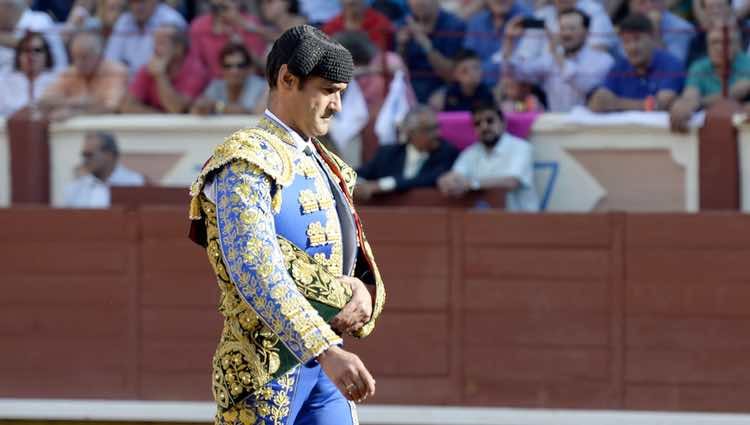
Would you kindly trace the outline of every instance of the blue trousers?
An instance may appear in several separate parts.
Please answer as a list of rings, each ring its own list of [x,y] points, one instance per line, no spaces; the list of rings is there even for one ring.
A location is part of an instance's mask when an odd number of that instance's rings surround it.
[[[284,375],[270,382],[256,395],[242,401],[228,410],[217,414],[216,425],[359,425],[354,403],[347,401],[315,360],[306,364],[298,366]]]

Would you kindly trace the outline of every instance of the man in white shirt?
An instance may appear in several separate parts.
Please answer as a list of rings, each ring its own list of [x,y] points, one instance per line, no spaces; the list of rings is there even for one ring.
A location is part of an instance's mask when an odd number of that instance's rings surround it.
[[[119,150],[114,136],[108,132],[87,132],[81,155],[82,155],[83,163],[80,168],[83,174],[65,187],[64,206],[72,208],[106,208],[110,206],[110,186],[143,186],[146,182],[142,175],[125,167],[119,163]]]
[[[476,106],[472,111],[472,115],[475,131],[479,137],[479,141],[466,148],[457,159],[451,171],[438,178],[438,187],[445,195],[458,197],[474,190],[493,188],[503,188],[508,190],[506,201],[506,210],[517,212],[535,212],[539,210],[539,203],[533,181],[533,150],[530,143],[505,132],[505,123],[502,113],[496,105],[487,103]]]
[[[604,51],[612,51],[618,44],[618,38],[610,18],[601,3],[595,0],[554,0],[554,2],[539,9],[534,13],[535,17],[544,21],[546,30],[555,33],[559,33],[558,20],[558,13],[565,10],[574,9],[580,10],[590,17],[589,37],[585,43],[589,46]],[[526,58],[533,58],[548,50],[546,37],[543,30],[535,29],[528,29],[518,43],[516,52]],[[524,18],[520,16],[513,19],[509,24],[514,24]]]
[[[106,47],[105,54],[107,59],[117,61],[127,66],[131,76],[150,61],[153,55],[154,45],[154,31],[158,28],[164,26],[172,26],[183,29],[187,26],[183,17],[174,9],[158,0],[132,0],[128,2],[129,11],[122,14],[115,23],[112,34]]]
[[[67,55],[62,40],[56,31],[54,21],[45,13],[32,11],[25,0],[0,0],[0,73],[11,72],[13,67],[14,53],[15,47],[26,31],[32,31],[42,33],[49,44],[56,70],[64,69],[68,64]]]
[[[559,35],[547,32],[549,49],[536,58],[525,59],[518,57],[512,57],[513,50],[509,41],[503,43],[504,71],[509,72],[517,79],[541,85],[547,96],[548,108],[550,112],[568,112],[575,106],[585,104],[587,95],[601,83],[615,61],[608,53],[585,45],[589,35],[590,17],[578,9],[569,9],[560,12],[558,16],[559,24]],[[509,26],[506,30],[506,38],[511,39],[514,35],[524,30],[516,23],[515,27]]]

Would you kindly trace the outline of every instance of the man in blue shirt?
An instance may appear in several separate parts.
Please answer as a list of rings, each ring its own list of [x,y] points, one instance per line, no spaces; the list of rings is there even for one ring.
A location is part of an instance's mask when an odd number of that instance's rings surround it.
[[[620,37],[625,53],[625,58],[618,58],[608,74],[602,86],[597,89],[589,100],[589,108],[595,112],[605,112],[631,110],[668,110],[671,105],[681,91],[684,84],[685,71],[681,61],[664,50],[657,49],[653,25],[647,17],[641,14],[633,14],[623,20],[620,26]]]
[[[631,13],[641,13],[648,17],[654,25],[656,37],[661,43],[667,51],[685,63],[688,53],[688,48],[692,38],[695,33],[695,29],[693,25],[684,19],[670,12],[664,0],[629,0],[629,9]]]
[[[396,39],[398,51],[404,59],[411,75],[411,82],[417,98],[420,103],[425,103],[433,92],[452,78],[454,64],[452,59],[461,49],[466,28],[464,22],[456,16],[442,9],[438,0],[407,0],[411,11],[403,27],[397,33]]]
[[[487,0],[484,8],[472,16],[467,22],[467,33],[464,39],[464,47],[477,53],[482,61],[482,81],[489,86],[493,86],[497,83],[500,73],[501,52],[504,32],[507,23],[517,15],[531,15],[530,11],[514,0]]]

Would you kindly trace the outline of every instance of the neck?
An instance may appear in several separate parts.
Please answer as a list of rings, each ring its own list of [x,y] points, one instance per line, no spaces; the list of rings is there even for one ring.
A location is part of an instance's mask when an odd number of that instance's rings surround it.
[[[289,108],[284,105],[279,100],[277,96],[271,95],[269,99],[268,108],[280,121],[290,128],[295,131],[304,139],[308,139],[311,137],[300,129],[290,113],[288,114]]]
[[[227,95],[230,102],[234,102],[238,100],[241,96],[244,86],[244,80],[239,82],[231,82],[227,81]]]
[[[575,55],[583,48],[584,44],[582,43],[569,49],[564,49],[564,55],[567,57],[571,57]]]
[[[115,163],[113,163],[106,166],[102,167],[102,169],[92,172],[92,173],[95,177],[103,182],[106,182],[113,172],[115,167]]]
[[[459,85],[461,86],[459,86],[462,93],[463,94],[467,96],[472,96],[476,91],[479,85],[480,84],[473,84],[469,86]]]

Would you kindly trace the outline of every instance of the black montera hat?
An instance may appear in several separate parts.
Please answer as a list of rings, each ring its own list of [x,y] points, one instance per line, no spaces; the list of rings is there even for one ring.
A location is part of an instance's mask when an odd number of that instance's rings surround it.
[[[352,57],[349,51],[340,44],[330,39],[326,34],[314,27],[307,25],[302,25],[291,28],[282,34],[280,38],[275,41],[268,56],[267,67],[267,75],[275,77],[281,65],[287,64],[289,71],[299,77],[317,76],[334,82],[347,83],[352,79],[354,67]]]

